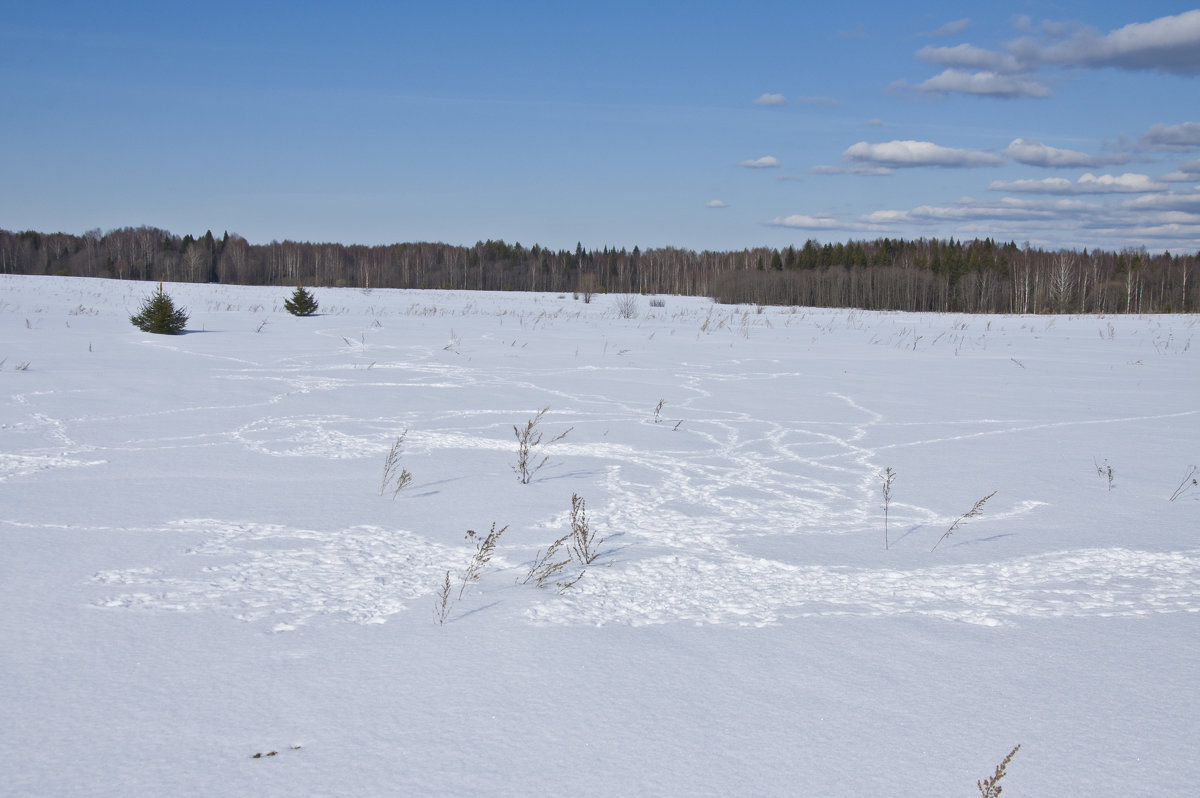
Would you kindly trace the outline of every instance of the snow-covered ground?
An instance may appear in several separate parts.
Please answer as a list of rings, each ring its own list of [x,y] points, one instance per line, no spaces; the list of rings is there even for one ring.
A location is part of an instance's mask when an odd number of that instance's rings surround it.
[[[970,795],[1017,742],[1003,785],[1008,796],[1193,796],[1200,781],[1200,486],[1168,500],[1200,453],[1200,316],[969,316],[721,306],[700,298],[637,298],[634,318],[622,318],[619,297],[314,289],[322,315],[300,319],[283,312],[284,288],[167,284],[166,291],[192,315],[185,336],[149,336],[127,321],[153,287],[143,283],[0,275],[0,793],[31,796],[438,795]],[[567,590],[522,583],[537,552],[568,531],[572,494],[582,497],[600,555]],[[521,484],[514,435],[541,407],[545,467]],[[494,525],[507,528],[481,578],[458,594],[473,542]],[[390,447],[406,429],[399,463],[413,478],[398,494],[380,484]],[[885,548],[881,472],[894,471]],[[434,616],[447,569],[453,584],[443,625]],[[953,522],[994,491],[987,503],[930,552]]]

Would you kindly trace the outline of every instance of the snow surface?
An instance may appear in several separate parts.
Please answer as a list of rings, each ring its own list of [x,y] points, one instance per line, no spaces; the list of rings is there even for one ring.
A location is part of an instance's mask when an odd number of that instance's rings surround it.
[[[721,306],[701,298],[637,298],[637,318],[622,318],[616,297],[315,289],[322,315],[296,319],[282,310],[290,289],[168,283],[165,290],[192,315],[185,336],[141,334],[127,320],[154,286],[145,283],[0,275],[0,793],[31,796],[350,795],[967,795],[1020,742],[1003,784],[1006,796],[1192,796],[1200,779],[1200,487],[1167,500],[1200,452],[1200,316],[969,316]],[[521,583],[537,551],[567,531],[571,494],[582,496],[602,554],[563,594]],[[434,598],[448,569],[456,584],[473,550],[465,531],[507,526],[491,564],[438,625]],[[526,485],[516,479],[514,430],[544,406],[545,467]],[[394,499],[380,484],[389,447],[407,430],[400,462],[414,478]],[[885,551],[880,472],[895,470]],[[994,490],[983,510],[930,551],[956,519]]]

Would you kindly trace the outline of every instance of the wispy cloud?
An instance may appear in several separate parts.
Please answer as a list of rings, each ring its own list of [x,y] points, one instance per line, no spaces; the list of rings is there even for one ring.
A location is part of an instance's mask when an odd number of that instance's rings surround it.
[[[882,127],[884,123],[881,119],[877,118],[872,118],[866,122],[866,125],[870,127]]]
[[[1172,212],[1183,212],[1197,215],[1196,223],[1200,223],[1200,189],[1182,192],[1173,192],[1147,195],[1127,200],[1123,203],[1122,208],[1134,210],[1146,210]]]
[[[920,35],[928,37],[943,37],[956,35],[971,26],[972,22],[968,17],[948,22],[936,29]]]
[[[844,165],[818,165],[811,168],[809,172],[814,175],[835,175],[850,174],[870,176],[885,176],[894,174],[894,169],[883,166],[874,165],[867,163],[853,163]]]
[[[1137,148],[1150,151],[1185,152],[1200,150],[1200,123],[1194,122],[1188,122],[1176,125],[1157,124],[1148,129],[1136,142]]]
[[[796,214],[783,217],[777,217],[769,222],[770,225],[806,229],[840,229],[840,223],[837,219],[827,216],[816,216]]]
[[[995,181],[989,186],[989,190],[998,191],[1063,195],[1082,194],[1142,193],[1167,191],[1168,187],[1166,183],[1152,179],[1147,175],[1132,173],[1126,173],[1119,176],[1109,175],[1096,175],[1089,173],[1083,175],[1076,181],[1060,178],[1051,178],[1040,180]]]
[[[1187,75],[1200,74],[1200,8],[1176,15],[1163,17],[1144,23],[1133,23],[1103,35],[1091,29],[1080,30],[1065,41],[1048,44],[1032,38],[1024,38],[1008,44],[1007,49],[1022,61],[1033,64],[1048,64],[1073,67],[1110,67],[1129,70],[1150,70]]]
[[[914,227],[930,228],[935,234],[960,236],[987,235],[1002,239],[1020,240],[1043,237],[1047,240],[1066,241],[1073,240],[1093,246],[1099,241],[1154,241],[1165,247],[1191,247],[1200,237],[1200,193],[1152,194],[1131,199],[1113,207],[1073,198],[1022,198],[1006,197],[984,201],[968,198],[942,205],[922,205],[911,209],[881,210],[859,217],[859,222],[873,229],[898,230]]]
[[[813,96],[811,97],[799,97],[798,101],[805,104],[832,107],[841,107],[842,102],[836,99],[822,96]]]
[[[1114,153],[1102,155],[1090,155],[1080,152],[1048,146],[1040,142],[1018,138],[1013,140],[1003,152],[1004,155],[1022,164],[1051,168],[1087,168],[1126,163],[1133,158],[1129,155],[1124,153]]]
[[[765,156],[760,158],[751,160],[745,160],[738,163],[738,166],[749,168],[776,168],[780,166],[779,160],[772,156]]]
[[[787,101],[786,97],[782,94],[774,93],[764,93],[752,102],[757,105],[772,106],[778,106],[785,105]]]
[[[995,51],[966,43],[948,47],[926,46],[917,51],[916,57],[924,62],[947,68],[941,73],[913,87],[903,80],[893,83],[894,88],[915,88],[920,91],[943,93],[953,92],[1000,97],[1048,97],[1052,92],[1039,73],[1048,68],[1111,68],[1133,71],[1154,71],[1184,75],[1200,75],[1200,8],[1140,23],[1132,23],[1107,33],[1084,27],[1073,27],[1060,23],[1043,23],[1036,27],[1028,17],[1018,17],[1015,23],[1019,30],[1041,34],[1011,40]]]
[[[1004,74],[987,70],[974,72],[953,68],[946,70],[914,87],[918,91],[929,93],[959,93],[1008,99],[1013,98],[1044,98],[1052,96],[1053,92],[1045,83],[1028,76]],[[911,88],[905,81],[899,81],[893,84],[893,88]]]
[[[889,168],[937,167],[948,168],[965,168],[1003,165],[1003,159],[990,153],[945,147],[926,141],[901,140],[875,144],[859,142],[846,149],[842,154],[843,161]]]
[[[705,208],[719,209],[728,207],[726,203],[720,200],[715,199],[705,203]]]
[[[864,223],[893,225],[904,224],[933,225],[933,224],[988,221],[1027,222],[1052,221],[1064,214],[1095,210],[1100,207],[1076,200],[1031,201],[1008,198],[985,202],[967,198],[954,203],[941,206],[922,205],[908,210],[884,210],[873,212],[860,218]]]
[[[817,216],[802,214],[792,214],[792,215],[777,217],[766,223],[770,226],[809,230],[837,230],[861,232],[877,230],[877,227],[868,223],[842,220],[832,216]]]
[[[1158,178],[1165,182],[1200,182],[1200,160],[1195,160],[1182,163],[1174,170]]]
[[[964,69],[978,69],[1005,73],[1020,72],[1024,67],[1014,55],[989,50],[965,43],[950,47],[940,47],[926,46],[917,51],[916,58],[935,65]]]

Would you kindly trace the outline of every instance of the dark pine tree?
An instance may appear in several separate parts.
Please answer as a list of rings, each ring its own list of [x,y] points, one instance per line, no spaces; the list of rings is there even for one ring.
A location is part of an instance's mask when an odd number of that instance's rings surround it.
[[[137,314],[130,317],[130,322],[143,331],[156,334],[178,334],[183,330],[189,318],[184,308],[176,309],[170,297],[164,293],[160,282],[157,292],[146,297],[140,310]]]
[[[315,314],[318,308],[318,304],[314,296],[305,290],[302,285],[298,285],[295,291],[290,299],[284,301],[284,305],[286,310],[296,316],[310,316]]]

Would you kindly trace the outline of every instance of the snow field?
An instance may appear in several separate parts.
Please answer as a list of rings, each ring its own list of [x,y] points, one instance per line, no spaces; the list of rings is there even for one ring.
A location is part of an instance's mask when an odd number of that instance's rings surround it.
[[[0,736],[0,764],[19,794],[516,794],[566,788],[581,794],[967,794],[1020,741],[1004,787],[1016,795],[1186,795],[1200,768],[1186,740],[1194,736],[1200,596],[1200,490],[1167,502],[1200,444],[1195,317],[970,317],[793,308],[734,308],[677,296],[624,320],[612,297],[316,289],[322,316],[297,320],[281,310],[286,289],[169,284],[166,291],[193,314],[185,336],[149,336],[128,324],[149,284],[0,275],[0,459],[3,700],[13,720]],[[571,494],[584,496],[603,555],[562,595],[519,583],[536,551],[566,531]],[[431,612],[446,569],[457,580],[472,550],[463,533],[509,524],[490,567],[438,627]],[[572,428],[528,486],[517,483],[513,430],[546,406],[545,439]],[[401,462],[415,479],[393,499],[379,491],[384,456],[406,428]],[[885,552],[879,472],[896,471]],[[956,519],[993,490],[997,495],[931,553],[930,548]]]

